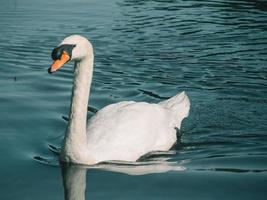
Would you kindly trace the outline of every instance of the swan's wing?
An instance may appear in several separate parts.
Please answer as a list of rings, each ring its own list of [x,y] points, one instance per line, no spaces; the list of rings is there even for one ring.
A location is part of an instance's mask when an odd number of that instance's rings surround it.
[[[112,156],[116,154],[116,160],[123,160],[134,161],[143,155],[151,151],[160,150],[168,150],[176,140],[176,132],[170,122],[173,115],[168,110],[157,104],[150,104],[142,102],[137,103],[135,102],[121,102],[119,103],[110,105],[100,110],[89,122],[87,129],[88,147],[91,151],[98,152],[98,157],[104,157],[98,160],[112,160]]]

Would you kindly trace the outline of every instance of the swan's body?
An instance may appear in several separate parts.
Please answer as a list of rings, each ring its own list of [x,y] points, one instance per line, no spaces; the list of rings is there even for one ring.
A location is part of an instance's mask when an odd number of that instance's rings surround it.
[[[170,149],[177,139],[176,134],[176,128],[180,128],[182,120],[189,115],[190,103],[187,95],[183,92],[165,101],[155,104],[151,104],[143,102],[126,101],[108,105],[99,111],[87,122],[87,109],[93,70],[93,50],[89,41],[83,37],[75,35],[66,38],[57,49],[53,50],[53,58],[56,62],[50,67],[50,72],[53,72],[60,68],[67,60],[61,59],[64,53],[70,53],[70,59],[75,61],[74,78],[74,86],[73,86],[71,107],[69,117],[69,122],[64,141],[60,157],[61,161],[92,165],[104,161],[116,160],[129,161],[135,161],[142,156],[152,151],[165,151]],[[62,54],[60,59],[58,55]],[[62,50],[61,48],[67,48]]]

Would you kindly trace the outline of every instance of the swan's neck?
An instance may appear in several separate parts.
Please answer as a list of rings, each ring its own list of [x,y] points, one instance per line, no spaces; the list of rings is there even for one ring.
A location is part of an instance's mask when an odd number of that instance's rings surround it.
[[[69,117],[69,121],[67,133],[69,137],[79,138],[86,137],[86,132],[87,112],[88,102],[92,77],[93,62],[92,59],[85,59],[83,60],[75,63],[74,72],[74,77],[72,93],[72,97],[70,110]],[[84,142],[87,140],[83,140],[80,142]]]
[[[93,72],[93,58],[89,57],[75,63],[74,70],[74,77],[72,93],[72,97],[69,116],[69,121],[68,126],[66,132],[64,144],[62,151],[61,158],[64,161],[71,162],[82,163],[84,159],[84,155],[86,155],[87,147],[86,125],[87,123],[87,110],[91,84]]]

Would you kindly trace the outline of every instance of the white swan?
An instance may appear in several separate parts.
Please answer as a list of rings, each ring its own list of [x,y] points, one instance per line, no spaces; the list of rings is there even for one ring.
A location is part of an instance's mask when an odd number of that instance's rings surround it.
[[[55,72],[67,62],[71,60],[75,61],[74,70],[74,77],[72,93],[72,98],[69,116],[69,121],[63,145],[60,156],[60,160],[64,162],[70,162],[91,165],[104,161],[118,160],[133,162],[150,151],[165,151],[170,149],[177,139],[176,132],[176,128],[180,128],[182,120],[189,115],[190,103],[187,95],[183,92],[169,99],[156,104],[151,104],[143,102],[125,101],[109,105],[99,111],[87,122],[87,108],[93,72],[93,62],[94,58],[92,44],[85,38],[78,35],[73,35],[64,39],[58,47],[53,50],[52,55],[54,62],[48,70],[51,73]]]

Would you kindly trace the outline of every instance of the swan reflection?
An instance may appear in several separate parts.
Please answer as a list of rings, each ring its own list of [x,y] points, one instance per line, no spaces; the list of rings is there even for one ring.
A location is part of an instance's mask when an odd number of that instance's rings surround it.
[[[81,166],[65,163],[63,164],[61,164],[62,174],[63,181],[64,191],[65,200],[83,200],[85,199],[86,181],[86,173],[87,169]]]
[[[161,163],[153,162],[125,163],[126,162],[114,163],[110,162],[91,166],[78,165],[69,163],[62,163],[61,165],[63,182],[64,190],[65,200],[85,200],[86,182],[86,178],[87,170],[89,171],[93,169],[97,169],[101,170],[127,174],[130,175],[140,175],[158,173],[162,173],[170,171],[181,171],[185,170],[185,167],[177,165],[177,163],[167,162],[159,162]]]

